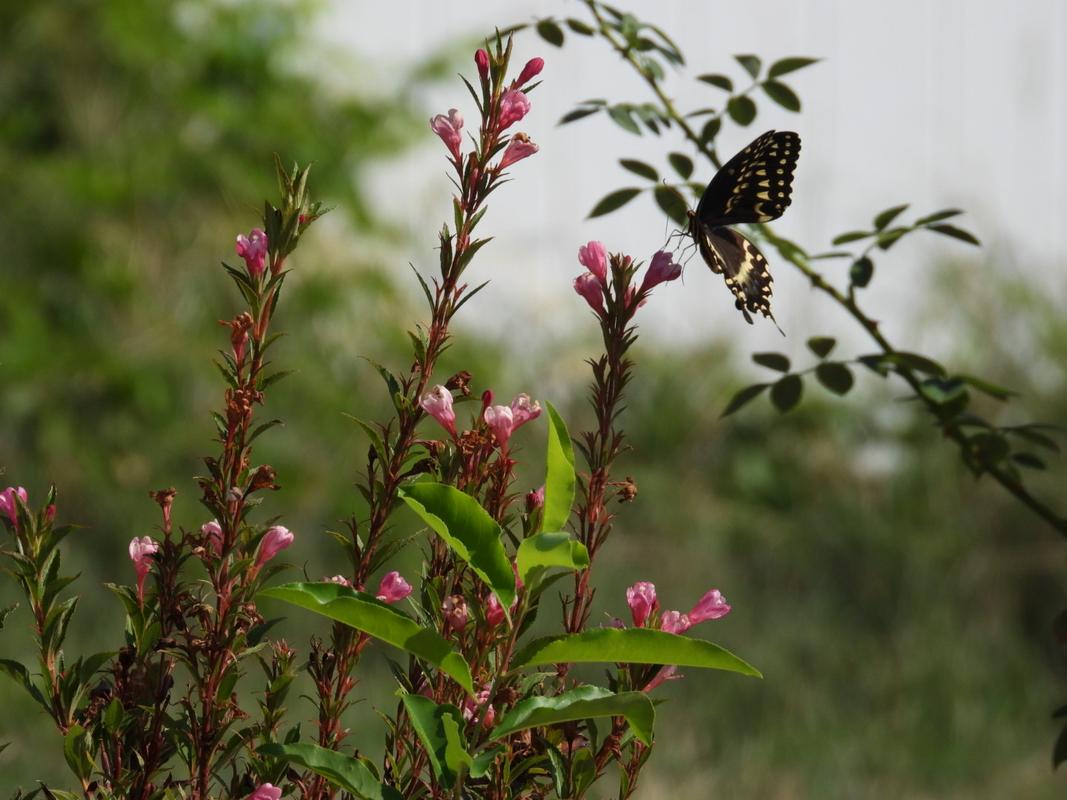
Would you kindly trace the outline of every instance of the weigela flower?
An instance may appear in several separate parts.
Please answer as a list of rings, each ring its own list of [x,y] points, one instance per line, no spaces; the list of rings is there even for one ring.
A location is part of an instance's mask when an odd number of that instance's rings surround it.
[[[461,159],[461,150],[463,118],[459,111],[453,108],[449,111],[448,115],[439,114],[430,120],[431,128],[441,139],[446,145],[456,160]]]
[[[488,77],[489,71],[489,56],[486,50],[480,48],[475,52],[474,59],[480,76],[483,80]]]
[[[144,597],[144,582],[151,570],[152,560],[151,556],[159,552],[159,544],[147,536],[138,538],[134,537],[131,541],[128,549],[130,558],[134,565],[137,578],[137,590],[139,602],[143,605]]]
[[[670,610],[664,613],[660,621],[660,629],[668,633],[681,634],[690,628],[692,624],[687,615],[675,610]]]
[[[338,574],[331,577],[324,579],[328,582],[340,585],[351,588],[352,585],[350,580],[342,575]]]
[[[256,561],[256,567],[260,567],[273,558],[277,553],[291,545],[295,537],[288,529],[282,526],[272,526],[266,533],[260,543]]]
[[[254,228],[247,237],[239,234],[236,239],[236,253],[244,259],[249,275],[255,279],[263,273],[268,249],[268,238],[265,232],[259,228]]]
[[[451,393],[444,385],[436,385],[420,399],[420,407],[446,429],[452,436],[456,436],[455,421],[456,417],[453,408],[453,398]]]
[[[730,612],[731,608],[719,590],[713,589],[707,592],[697,603],[688,614],[689,621],[694,625],[704,621],[722,618]]]
[[[512,402],[510,407],[512,411],[513,421],[512,432],[524,424],[539,417],[541,413],[542,409],[537,401],[531,401],[530,397],[525,393],[520,393]]]
[[[634,584],[626,590],[626,599],[631,611],[635,627],[643,627],[651,614],[655,611],[658,605],[655,586],[652,582],[642,581]]]
[[[495,628],[505,621],[506,615],[503,607],[500,603],[495,593],[491,593],[486,604],[486,620],[490,628]]]
[[[500,110],[498,118],[498,130],[504,130],[524,118],[529,111],[531,106],[530,102],[525,93],[517,89],[510,89],[502,95],[500,102]]]
[[[467,696],[464,700],[462,706],[462,715],[464,719],[475,724],[479,722],[477,714],[478,710],[490,700],[490,689],[489,685],[485,685],[478,691],[474,697]],[[488,705],[485,714],[485,727],[492,727],[495,721],[495,710],[492,705]]]
[[[531,491],[525,496],[526,508],[527,512],[530,513],[543,507],[544,503],[545,487],[542,485],[539,489]]]
[[[538,56],[529,60],[516,80],[513,85],[517,87],[521,87],[530,81],[540,73],[544,66],[544,60]]]
[[[525,423],[538,417],[541,412],[541,406],[535,401],[531,401],[527,394],[521,393],[513,400],[510,406],[496,405],[487,406],[483,413],[483,419],[492,431],[500,447],[505,449],[512,433]]]
[[[412,591],[412,586],[402,577],[398,571],[391,571],[381,579],[376,597],[377,599],[386,603],[395,603],[407,597]]]
[[[21,487],[8,487],[0,493],[0,512],[4,513],[11,521],[17,532],[18,529],[18,508],[16,497],[20,499],[23,504],[28,504],[28,494],[26,488]]]
[[[505,169],[513,164],[538,152],[539,148],[526,134],[521,132],[513,135],[506,149],[498,166],[499,171]]]
[[[579,262],[598,278],[601,283],[607,285],[607,252],[605,246],[602,242],[593,240],[579,248],[578,257]]]
[[[214,519],[209,522],[202,525],[200,530],[202,534],[212,551],[217,555],[221,554],[223,541],[223,531],[217,519]]]
[[[254,790],[252,794],[248,796],[247,800],[280,800],[282,791],[280,787],[276,787],[269,783],[265,783],[260,785]]]
[[[453,631],[461,631],[467,624],[469,617],[469,612],[465,598],[461,595],[456,594],[445,598],[442,604],[442,610],[446,626]]]
[[[681,275],[682,266],[674,262],[671,254],[665,251],[657,251],[653,256],[649,267],[642,282],[641,291],[646,292],[661,283],[675,280]]]
[[[591,272],[586,272],[576,278],[573,285],[576,292],[585,299],[588,304],[598,316],[602,316],[604,312],[603,295],[601,279]]]

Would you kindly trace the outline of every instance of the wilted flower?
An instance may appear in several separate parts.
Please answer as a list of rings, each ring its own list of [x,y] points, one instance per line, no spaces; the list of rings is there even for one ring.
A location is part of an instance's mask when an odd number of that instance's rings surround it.
[[[513,423],[512,432],[524,424],[539,417],[541,413],[542,409],[537,401],[532,401],[526,393],[520,393],[512,402],[510,407],[512,411],[513,419]]]
[[[244,259],[249,275],[255,278],[263,273],[268,249],[268,239],[266,233],[261,228],[254,228],[247,237],[239,234],[236,239],[236,253]]]
[[[498,130],[504,130],[524,118],[529,111],[531,104],[525,93],[516,89],[510,89],[503,94],[500,101],[500,110],[498,120]]]
[[[649,267],[642,282],[641,291],[646,292],[661,283],[675,280],[681,275],[682,266],[674,262],[670,253],[665,251],[657,251],[653,256]]]
[[[377,599],[386,603],[392,603],[400,601],[412,593],[412,586],[402,577],[398,571],[391,571],[381,579],[376,597]]]
[[[469,614],[467,604],[465,598],[461,595],[455,594],[448,597],[443,601],[442,608],[446,626],[453,631],[460,631],[467,625]]]
[[[539,74],[542,70],[544,66],[544,58],[536,57],[529,60],[516,80],[513,85],[517,87],[523,86]]]
[[[626,590],[626,598],[632,614],[633,622],[636,627],[643,627],[651,614],[655,611],[658,605],[655,586],[652,582],[642,581],[634,584]]]
[[[213,552],[217,555],[221,554],[223,541],[223,531],[217,519],[214,519],[209,522],[202,525],[200,531]]]
[[[16,530],[18,530],[18,508],[16,497],[18,497],[24,505],[28,503],[28,494],[26,489],[22,487],[8,487],[0,493],[0,512],[4,513],[11,521]]]
[[[523,159],[535,154],[539,149],[538,145],[531,141],[525,133],[516,133],[511,138],[509,145],[505,150],[497,169],[502,170]]]
[[[450,109],[448,115],[439,114],[431,119],[431,129],[441,138],[457,161],[461,158],[461,144],[462,140],[461,131],[463,124],[463,117],[457,109]]]
[[[444,385],[436,385],[420,399],[420,405],[424,411],[438,421],[452,436],[456,436],[455,421],[455,414],[453,410],[453,398],[451,393]]]
[[[288,529],[282,526],[272,526],[266,533],[261,541],[256,559],[256,567],[260,567],[274,557],[277,553],[291,545],[295,537]]]
[[[137,590],[139,602],[143,605],[144,597],[144,586],[145,580],[151,569],[152,560],[151,556],[157,553],[160,545],[147,536],[139,537],[134,537],[131,541],[128,549],[130,558],[133,562],[137,577]]]
[[[351,588],[352,585],[350,580],[341,574],[338,574],[331,577],[324,579],[328,582]]]
[[[601,317],[604,312],[602,282],[593,272],[586,272],[576,278],[573,285],[576,292],[585,299],[589,306]]]
[[[704,621],[718,619],[728,614],[731,608],[719,590],[711,589],[694,606],[688,615],[691,624],[694,625]]]
[[[606,285],[607,279],[607,253],[604,243],[593,240],[579,248],[578,257],[579,262],[598,278],[601,283]]]

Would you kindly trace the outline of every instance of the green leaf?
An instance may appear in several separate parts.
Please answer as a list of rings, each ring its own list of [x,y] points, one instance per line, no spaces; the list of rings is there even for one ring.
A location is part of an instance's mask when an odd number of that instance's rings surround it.
[[[900,239],[907,234],[913,231],[911,228],[903,227],[895,227],[878,234],[876,238],[877,246],[885,252],[889,249]]]
[[[1042,471],[1046,469],[1046,464],[1040,457],[1028,452],[1017,452],[1012,455],[1012,459],[1017,463],[1025,467]]]
[[[621,127],[626,130],[637,135],[641,135],[641,131],[639,127],[632,117],[633,107],[625,105],[617,105],[609,108],[608,113],[612,120]]]
[[[755,384],[744,388],[737,392],[728,403],[726,408],[720,416],[724,417],[732,414],[760,395],[765,390],[768,388],[769,384]]]
[[[853,262],[850,268],[850,281],[852,285],[859,288],[863,288],[867,286],[873,276],[874,266],[873,262],[868,256],[863,256]]]
[[[807,347],[819,358],[825,358],[834,348],[836,344],[836,340],[831,337],[820,336],[807,339]]]
[[[684,154],[676,152],[673,152],[668,155],[668,160],[671,165],[683,180],[687,179],[692,175],[694,168],[694,164],[691,158]]]
[[[784,84],[773,80],[768,80],[762,84],[763,91],[776,103],[787,110],[798,113],[801,109],[801,102],[799,98],[791,88]]]
[[[548,438],[547,442],[545,492],[542,516],[542,529],[550,531],[563,530],[569,519],[574,496],[576,483],[573,445],[564,420],[550,403],[545,403],[548,414]]]
[[[593,107],[577,108],[569,112],[561,117],[558,124],[562,125],[570,123],[596,113],[600,111],[602,107],[598,106]]]
[[[733,82],[729,77],[719,74],[705,74],[697,76],[697,79],[704,82],[729,92],[733,92]]]
[[[8,659],[0,659],[0,672],[5,674],[18,683],[29,693],[31,697],[47,711],[51,710],[49,705],[40,691],[33,683],[30,677],[28,670],[21,663]]]
[[[839,235],[832,240],[832,245],[837,246],[866,238],[873,236],[875,233],[863,231],[851,231]]]
[[[616,694],[600,687],[589,685],[578,687],[558,696],[536,696],[521,701],[499,721],[493,731],[493,741],[526,729],[600,717],[624,717],[637,738],[645,744],[651,746],[655,711],[653,704],[646,694],[641,692],[627,692]]]
[[[537,23],[536,28],[538,34],[547,42],[557,47],[562,47],[564,40],[564,33],[561,27],[554,21],[550,19],[543,19]]]
[[[820,59],[803,57],[787,57],[775,62],[768,70],[768,77],[775,78],[806,67],[818,62]]]
[[[0,610],[0,629],[3,629],[7,617],[19,607],[17,602]]]
[[[535,640],[520,650],[512,660],[512,669],[548,664],[567,663],[627,663],[672,665],[684,667],[719,669],[757,677],[763,677],[757,669],[728,651],[710,642],[646,628],[629,628],[625,629],[601,628],[574,634],[548,637]]]
[[[722,120],[716,117],[707,122],[702,129],[700,136],[701,143],[709,144],[713,143],[721,128],[722,124]]]
[[[758,76],[761,66],[761,60],[758,56],[751,54],[741,54],[733,56],[738,62],[753,79]]]
[[[91,749],[91,738],[82,726],[75,724],[69,728],[64,737],[63,750],[65,760],[70,769],[79,780],[86,781],[91,774],[94,766],[94,761]]]
[[[573,18],[568,18],[565,20],[567,25],[573,32],[586,36],[593,36],[595,33],[595,29],[581,20]]]
[[[434,483],[417,483],[400,488],[399,495],[416,514],[448,544],[494,592],[505,609],[510,607],[515,598],[514,573],[502,543],[502,529],[473,497],[451,486]]]
[[[940,376],[945,375],[945,369],[939,363],[919,354],[903,351],[897,351],[892,353],[879,355],[882,362],[929,374]]]
[[[622,207],[636,197],[643,190],[636,188],[624,188],[612,192],[607,195],[598,202],[588,216],[592,218],[598,217],[614,211]]]
[[[928,229],[959,240],[969,243],[973,245],[980,246],[980,241],[972,234],[960,228],[947,224],[934,224],[926,226]]]
[[[743,95],[730,98],[727,105],[727,111],[732,119],[739,125],[746,126],[752,123],[756,116],[757,112],[757,108],[755,102],[748,96]]]
[[[292,583],[261,590],[257,596],[280,600],[304,608],[362,631],[386,643],[404,650],[437,667],[472,694],[473,687],[470,669],[462,656],[434,630],[422,626],[401,612],[369,595],[334,583]]]
[[[671,186],[657,185],[654,190],[654,198],[658,206],[676,223],[683,227],[688,225],[688,205],[685,199],[677,189]]]
[[[994,398],[1002,401],[1006,401],[1018,395],[1018,393],[1010,389],[997,385],[975,376],[964,374],[954,376],[958,379],[963,381],[974,388]]]
[[[428,755],[434,774],[446,789],[453,786],[460,771],[472,765],[473,760],[464,745],[461,732],[465,724],[459,709],[450,704],[440,705],[421,695],[405,694],[402,699],[413,726]]]
[[[505,751],[505,747],[499,745],[488,750],[482,752],[473,758],[470,770],[470,776],[473,778],[479,778],[484,776],[488,773],[497,757]]]
[[[772,402],[781,413],[786,413],[798,404],[802,396],[803,384],[799,375],[792,374],[784,377],[772,386],[770,395]]]
[[[959,209],[945,209],[920,218],[915,221],[915,226],[923,226],[933,222],[936,222],[954,217],[965,213]]]
[[[544,532],[524,539],[519,546],[516,557],[516,564],[520,578],[528,586],[534,585],[542,572],[547,569],[556,567],[574,571],[589,567],[589,555],[585,546],[571,537],[568,532],[560,532]]]
[[[270,743],[257,748],[258,755],[276,758],[301,766],[325,778],[338,787],[364,800],[401,800],[402,796],[396,789],[382,784],[377,780],[372,772],[360,759],[310,743],[286,744]]]
[[[625,169],[631,172],[654,182],[659,181],[659,176],[657,170],[650,165],[641,161],[632,159],[620,159],[619,163]]]
[[[818,364],[815,370],[816,379],[828,390],[839,395],[844,395],[853,387],[854,379],[851,371],[846,365],[836,362],[826,362]]]
[[[762,352],[751,355],[753,362],[762,366],[781,372],[788,372],[790,368],[790,360],[783,354],[772,352]]]
[[[874,217],[873,224],[875,230],[880,231],[884,229],[889,225],[904,211],[909,207],[909,204],[902,204],[884,210]]]
[[[931,377],[923,380],[920,386],[920,391],[923,396],[938,405],[944,406],[954,403],[967,395],[966,386],[963,381],[952,379],[945,379],[938,377]]]

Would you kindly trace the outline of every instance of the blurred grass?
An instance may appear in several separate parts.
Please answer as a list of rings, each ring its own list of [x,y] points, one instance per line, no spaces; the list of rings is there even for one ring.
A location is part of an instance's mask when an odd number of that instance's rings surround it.
[[[190,477],[211,447],[208,414],[222,391],[208,362],[225,334],[215,324],[235,307],[215,263],[255,215],[244,199],[270,193],[270,152],[315,163],[316,187],[337,210],[314,230],[299,255],[277,323],[288,335],[274,357],[300,371],[273,389],[266,412],[288,423],[265,438],[256,456],[277,468],[284,491],[267,502],[300,536],[289,559],[313,577],[337,572],[335,555],[322,531],[359,506],[352,486],[367,444],[341,412],[380,418],[388,401],[362,354],[402,368],[406,364],[404,328],[422,314],[376,254],[394,237],[359,188],[362,168],[411,144],[424,116],[404,95],[386,103],[320,92],[314,79],[285,68],[313,10],[303,4],[138,1],[0,7],[10,47],[0,50],[0,107],[17,110],[0,116],[0,168],[18,190],[0,195],[0,240],[6,243],[0,323],[0,482],[26,484],[38,498],[51,480],[61,487],[62,517],[85,524],[65,549],[67,570],[79,570],[82,604],[68,643],[72,653],[117,646],[121,614],[99,583],[131,580],[124,544],[157,524],[148,489],[174,484],[180,491],[175,520],[189,528],[205,521]],[[745,383],[738,354],[718,342],[687,350],[643,348],[626,418],[633,448],[619,468],[641,487],[598,566],[597,614],[622,616],[624,587],[638,579],[654,580],[666,607],[687,607],[711,585],[724,591],[735,611],[700,631],[760,666],[764,681],[697,672],[667,686],[658,729],[660,737],[640,798],[1063,797],[1064,779],[1050,774],[1051,710],[1063,697],[1062,657],[1050,647],[1050,619],[1065,603],[1062,543],[994,487],[970,478],[923,418],[896,403],[894,388],[870,377],[847,402],[811,390],[799,411],[781,418],[760,401],[726,422],[717,418],[731,393]],[[1064,421],[1064,316],[1047,297],[945,268],[926,325],[941,331],[960,365],[1025,391],[1025,411],[1048,421]],[[583,386],[582,358],[596,351],[593,339],[564,343],[561,353],[533,353],[521,363],[462,333],[440,370],[470,369],[480,390],[492,375],[494,387]],[[57,735],[9,681],[0,682],[1,788],[67,780]],[[354,742],[373,754],[380,745],[380,725],[370,709],[391,692],[381,654],[372,654],[359,705],[350,712]],[[1,633],[5,657],[32,658],[24,612]],[[577,431],[589,413],[582,397],[553,397]],[[946,328],[943,307],[963,286],[971,309]],[[298,648],[305,646],[309,620],[292,616],[281,631]],[[540,429],[521,434],[530,463],[540,462]],[[293,696],[292,717],[308,721],[311,709]],[[1062,498],[1061,468],[1042,487]],[[0,605],[16,598],[7,580],[0,583]],[[411,574],[419,556],[414,547],[401,556]],[[400,534],[415,523],[400,515]]]

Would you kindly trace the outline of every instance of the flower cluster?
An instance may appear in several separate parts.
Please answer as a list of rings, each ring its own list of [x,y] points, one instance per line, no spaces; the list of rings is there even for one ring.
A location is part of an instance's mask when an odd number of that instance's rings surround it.
[[[573,288],[583,298],[598,317],[603,318],[606,312],[606,305],[621,297],[621,307],[628,317],[645,303],[653,288],[662,283],[675,280],[682,275],[682,266],[675,262],[671,253],[659,250],[653,255],[640,287],[635,290],[630,283],[633,268],[632,261],[626,256],[616,257],[618,280],[622,281],[623,286],[615,286],[615,297],[612,292],[614,280],[609,277],[609,257],[604,244],[599,241],[591,241],[579,248],[578,261],[588,270],[574,279]]]

